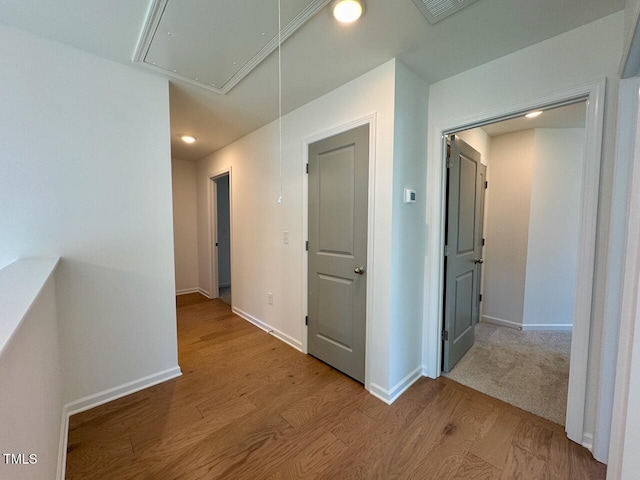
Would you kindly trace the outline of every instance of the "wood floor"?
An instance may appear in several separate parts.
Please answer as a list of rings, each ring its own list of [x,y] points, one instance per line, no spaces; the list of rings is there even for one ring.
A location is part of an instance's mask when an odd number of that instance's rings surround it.
[[[187,480],[200,479],[384,479],[605,479],[605,466],[594,461],[587,450],[568,440],[559,426],[445,379],[418,381],[390,407],[372,396],[359,384],[309,356],[304,355],[231,313],[229,305],[194,294],[180,297],[178,309],[179,361],[184,376],[71,417],[66,479],[122,479]]]

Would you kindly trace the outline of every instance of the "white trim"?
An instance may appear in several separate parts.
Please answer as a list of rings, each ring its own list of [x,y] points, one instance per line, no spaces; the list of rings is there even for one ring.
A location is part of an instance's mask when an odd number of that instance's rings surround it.
[[[209,292],[201,288],[199,288],[198,287],[197,292],[201,294],[209,299],[211,299],[213,298]]]
[[[180,367],[177,366],[112,388],[90,395],[66,404],[65,408],[69,416],[88,410],[120,398],[164,382],[178,377],[182,375]]]
[[[412,385],[423,376],[423,367],[421,364],[390,389],[388,390],[375,383],[372,382],[369,391],[372,395],[389,405],[390,405]]]
[[[69,415],[66,406],[62,406],[60,438],[59,445],[56,480],[64,480],[66,475],[66,461],[68,441]]]
[[[212,86],[182,75],[176,72],[145,62],[146,57],[163,14],[169,0],[153,0],[149,8],[135,49],[132,58],[132,62],[157,72],[177,79],[189,84],[220,94],[226,94],[275,50],[279,44],[283,43],[307,22],[327,5],[332,0],[313,0],[287,24],[282,27],[279,36],[278,32],[250,59],[230,78],[220,87]]]
[[[254,316],[236,307],[232,307],[232,312],[266,332],[299,351],[302,352],[302,342],[279,330],[266,323]]]
[[[486,323],[505,327],[518,330],[522,330],[523,326],[521,323],[503,319],[486,315],[481,315],[481,323]]]
[[[233,224],[232,167],[228,166],[208,174],[208,191],[209,195],[208,208],[208,220],[209,224],[208,233],[209,263],[209,291],[206,296],[209,298],[219,298],[218,270],[217,266],[218,264],[217,249],[214,244],[217,237],[217,188],[215,180],[226,175],[229,177],[229,208],[230,230],[230,249],[231,279],[233,279]]]
[[[637,354],[640,345],[634,345],[635,329],[640,327],[640,252],[640,245],[637,240],[640,236],[640,218],[637,213],[640,209],[640,121],[640,79],[636,78],[621,82],[621,91],[626,94],[620,97],[623,102],[633,102],[633,110],[628,114],[630,118],[626,118],[624,141],[618,141],[618,148],[624,149],[617,152],[617,162],[626,157],[631,159],[627,219],[624,277],[622,294],[617,361],[608,458],[607,480],[621,480],[625,451],[625,439],[629,433],[627,429],[635,425],[628,425],[627,416],[629,408],[637,408],[637,405],[629,405],[629,388],[631,380],[632,357]]]
[[[591,451],[593,450],[593,437],[594,436],[589,433],[584,433],[583,436],[582,440],[581,445],[588,450]]]
[[[522,331],[573,331],[573,325],[569,324],[557,324],[553,325],[545,324],[522,324]]]
[[[368,216],[367,235],[367,249],[366,328],[365,355],[365,389],[372,392],[370,351],[372,341],[371,334],[372,330],[371,323],[374,317],[373,298],[375,273],[374,262],[375,244],[374,240],[375,232],[375,184],[376,162],[376,138],[377,112],[373,113],[338,126],[318,133],[303,139],[302,146],[302,159],[301,170],[303,178],[302,185],[302,228],[301,237],[304,242],[308,241],[308,176],[305,171],[308,163],[308,149],[310,144],[364,125],[369,125]],[[304,312],[302,316],[302,353],[308,353],[308,328],[305,324],[304,318],[308,313],[308,252],[302,247],[302,303]]]
[[[603,283],[606,287],[604,294],[602,318],[600,329],[601,345],[597,381],[597,400],[598,409],[594,431],[593,454],[595,459],[603,463],[608,463],[609,447],[611,436],[616,376],[616,365],[618,354],[625,273],[627,233],[629,222],[629,202],[634,159],[638,130],[638,90],[640,86],[640,78],[620,80],[618,91],[617,133],[613,180],[609,220],[609,232],[606,271]]]
[[[64,480],[66,471],[66,459],[67,453],[69,420],[70,416],[93,408],[164,382],[178,377],[182,375],[180,367],[175,367],[159,372],[95,394],[87,396],[64,405],[62,411],[61,426],[59,446],[57,468],[57,480]]]
[[[195,287],[194,288],[190,288],[186,289],[176,290],[176,296],[178,296],[188,294],[197,293],[199,292],[199,288]]]
[[[431,192],[432,202],[427,207],[427,222],[430,232],[425,271],[424,352],[428,376],[435,378],[440,375],[441,342],[440,333],[442,327],[443,263],[441,254],[444,244],[444,151],[444,135],[521,115],[530,110],[562,105],[588,99],[585,129],[585,149],[579,225],[579,238],[575,296],[566,428],[568,438],[581,443],[584,433],[584,423],[592,305],[600,166],[601,162],[606,78],[592,83],[580,85],[514,104],[454,119],[443,125],[435,125],[430,129],[427,174],[427,191]]]
[[[143,63],[146,55],[151,45],[154,36],[162,17],[164,11],[169,0],[153,0],[149,5],[145,18],[132,58],[132,63]]]

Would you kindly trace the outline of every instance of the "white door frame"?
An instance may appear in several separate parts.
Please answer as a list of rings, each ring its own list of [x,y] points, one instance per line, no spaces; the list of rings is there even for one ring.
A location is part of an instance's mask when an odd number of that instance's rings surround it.
[[[637,429],[640,417],[636,412],[638,393],[638,384],[637,375],[640,346],[637,340],[640,330],[640,246],[637,241],[640,236],[640,219],[637,214],[640,209],[640,78],[635,77],[631,79],[623,79],[620,84],[620,92],[619,131],[616,161],[620,164],[629,162],[628,205],[625,222],[627,226],[624,256],[624,277],[622,291],[617,358],[615,385],[612,409],[610,442],[608,446],[607,480],[619,480],[629,477],[637,468],[637,448],[634,448],[633,439],[637,437]]]
[[[587,390],[587,367],[588,363],[595,260],[599,184],[604,117],[604,106],[606,78],[597,82],[581,85],[509,106],[451,120],[447,124],[434,126],[430,129],[431,155],[427,167],[427,190],[432,203],[427,206],[427,221],[429,233],[425,270],[424,352],[426,375],[436,379],[441,373],[441,352],[442,306],[444,262],[441,253],[444,247],[445,191],[446,168],[444,159],[446,135],[519,116],[532,110],[572,103],[582,100],[587,100],[584,156],[580,210],[576,294],[574,305],[574,323],[572,336],[566,431],[570,439],[591,448],[590,440],[584,437],[584,418]]]
[[[229,190],[230,246],[231,278],[233,280],[233,209],[232,205],[233,201],[232,188],[232,167],[228,166],[208,175],[209,191],[209,213],[208,217],[210,222],[208,236],[209,234],[209,247],[210,251],[209,260],[209,286],[210,298],[219,298],[218,267],[218,250],[215,246],[217,235],[217,188],[215,180],[226,175],[229,175]]]
[[[308,163],[308,151],[309,145],[316,142],[364,125],[369,125],[369,155],[368,188],[368,214],[367,237],[367,261],[366,272],[367,276],[366,303],[365,374],[365,389],[369,391],[371,383],[370,368],[371,370],[370,352],[372,327],[371,326],[373,307],[374,266],[373,261],[374,253],[375,211],[375,177],[376,157],[375,152],[376,130],[376,113],[369,115],[316,134],[303,139],[302,146],[302,235],[303,242],[308,241],[308,176],[305,171]],[[302,352],[308,355],[308,328],[305,324],[304,317],[308,315],[308,253],[303,245],[302,252],[302,303],[304,315],[302,321]]]

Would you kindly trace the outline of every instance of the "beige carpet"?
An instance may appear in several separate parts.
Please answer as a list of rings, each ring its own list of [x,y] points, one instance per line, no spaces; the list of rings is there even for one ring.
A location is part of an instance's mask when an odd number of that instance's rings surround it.
[[[559,424],[565,424],[571,338],[571,331],[523,331],[481,323],[476,326],[476,340],[474,345],[453,369],[445,376],[460,383]]]

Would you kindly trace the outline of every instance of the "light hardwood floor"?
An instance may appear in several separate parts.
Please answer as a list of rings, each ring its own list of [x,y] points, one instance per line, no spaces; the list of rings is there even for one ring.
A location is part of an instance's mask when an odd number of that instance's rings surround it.
[[[605,466],[593,460],[588,451],[567,439],[561,427],[446,379],[420,379],[390,407],[368,394],[361,385],[311,357],[302,354],[231,313],[229,305],[194,294],[178,298],[179,361],[184,376],[71,417],[66,479],[119,479],[190,480],[201,479],[334,479],[605,479]]]

